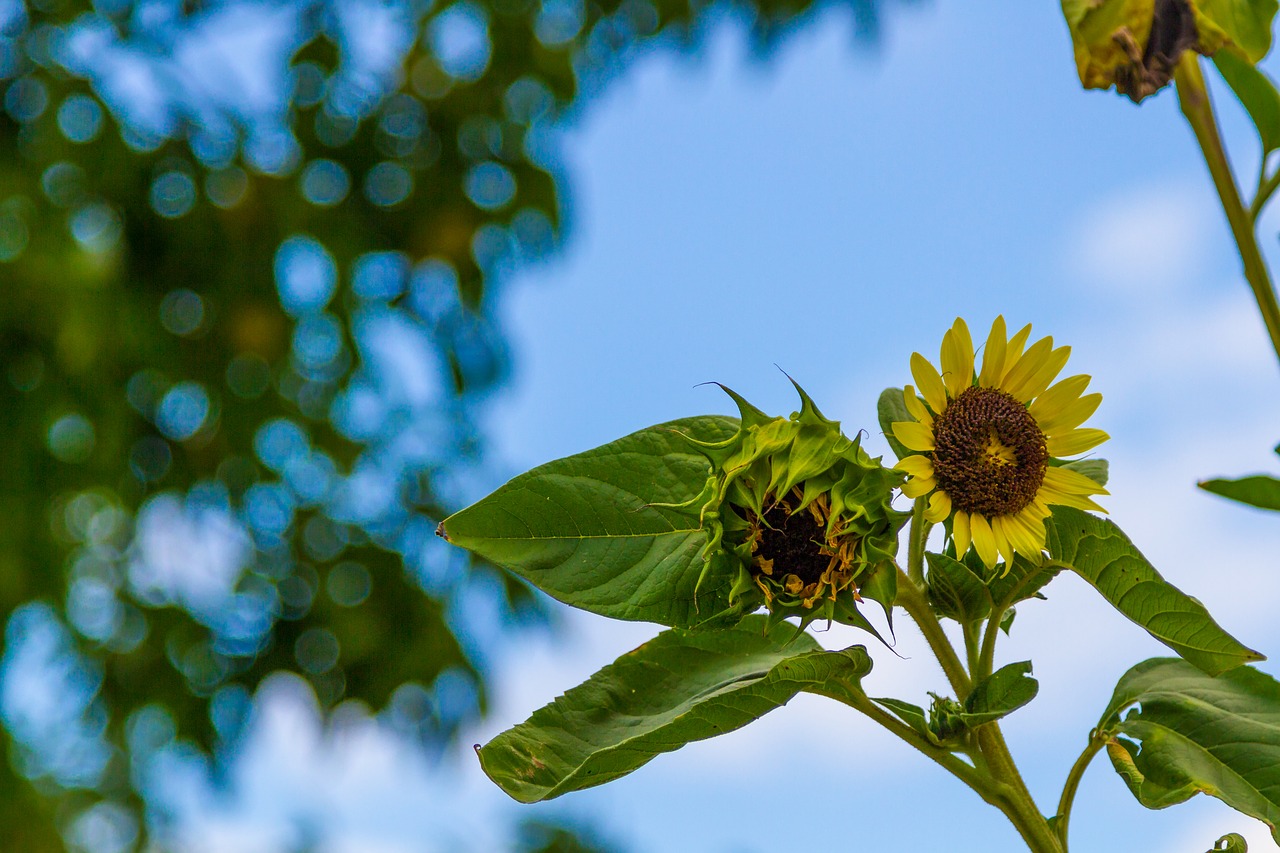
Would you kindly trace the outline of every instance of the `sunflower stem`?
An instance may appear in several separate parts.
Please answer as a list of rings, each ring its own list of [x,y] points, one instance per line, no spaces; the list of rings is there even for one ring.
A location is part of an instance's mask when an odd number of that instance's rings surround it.
[[[980,673],[980,628],[978,622],[965,622],[962,626],[968,668],[972,679],[976,682],[981,680],[983,676]]]
[[[1256,239],[1255,217],[1261,206],[1255,198],[1253,216],[1243,205],[1237,183],[1219,133],[1216,118],[1199,63],[1199,56],[1188,50],[1180,59],[1175,72],[1175,82],[1181,110],[1191,127],[1209,170],[1242,260],[1245,277],[1252,290],[1278,359],[1280,359],[1280,304]],[[1275,188],[1263,185],[1258,197],[1265,201],[1267,190]]]
[[[913,509],[909,533],[908,556],[908,575],[917,586],[921,587],[925,586],[924,569],[924,558],[925,546],[929,525],[924,518],[924,514],[927,507],[927,498],[923,496],[915,499]]]
[[[1101,730],[1094,730],[1090,735],[1088,743],[1069,771],[1059,802],[1055,830],[1064,853],[1068,850],[1068,831],[1069,819],[1075,796],[1084,773],[1092,760],[1108,741],[1110,736]]]
[[[933,613],[923,589],[898,567],[898,583],[896,603],[902,606],[921,630],[935,657],[940,664],[959,700],[963,701],[969,694],[972,688],[972,682],[952,643],[946,635],[937,616]]]
[[[1002,799],[994,804],[1010,819],[1030,850],[1036,853],[1063,853],[1063,847],[1048,822],[1040,812],[1013,760],[998,724],[994,722],[980,726],[976,731],[979,747],[986,758],[992,774],[1002,785]]]
[[[971,665],[971,675],[976,682],[991,676],[993,669],[995,647],[1001,623],[1008,608],[1002,607],[993,607],[988,619],[983,633],[981,647],[976,664]]]

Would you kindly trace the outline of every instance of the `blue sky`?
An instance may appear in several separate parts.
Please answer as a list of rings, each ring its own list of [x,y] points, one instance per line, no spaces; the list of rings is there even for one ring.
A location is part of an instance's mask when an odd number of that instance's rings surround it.
[[[500,465],[510,474],[673,417],[733,410],[707,380],[723,381],[769,412],[788,413],[796,404],[783,367],[850,433],[866,428],[873,453],[886,450],[873,410],[881,388],[906,382],[913,349],[935,358],[942,332],[959,315],[982,335],[996,313],[1074,346],[1070,371],[1090,373],[1106,400],[1093,422],[1114,436],[1099,452],[1112,461],[1110,514],[1169,579],[1197,597],[1246,644],[1280,655],[1273,517],[1228,505],[1193,488],[1205,476],[1280,469],[1270,449],[1280,438],[1277,371],[1204,168],[1170,90],[1137,108],[1113,94],[1081,92],[1057,5],[937,3],[889,14],[883,42],[874,52],[855,47],[847,14],[830,11],[794,33],[766,60],[753,56],[741,24],[723,17],[710,26],[697,58],[654,49],[566,122],[559,143],[570,190],[570,234],[559,256],[509,276],[500,289],[516,361],[515,380],[488,413]],[[554,814],[581,817],[641,853],[745,853],[789,849],[828,830],[851,839],[848,849],[1018,850],[1013,828],[971,793],[863,720],[824,700],[805,696],[743,731],[660,758],[623,780],[540,807],[518,808],[486,781],[467,748],[433,771],[356,714],[325,732],[292,682],[277,681],[233,774],[240,796],[224,806],[191,805],[190,850],[280,850],[289,832],[281,815],[313,811],[330,832],[326,853],[501,849],[494,818]],[[1082,582],[1062,577],[1020,614],[1000,661],[1033,659],[1042,693],[1005,726],[1012,748],[1046,811],[1118,678],[1131,664],[1166,651],[1112,611]],[[1227,830],[1245,833],[1254,851],[1275,849],[1259,825],[1205,798],[1158,814],[1141,809],[1101,758],[1085,777],[1071,829],[1076,850],[1202,851]],[[465,740],[483,742],[658,630],[566,612],[557,638],[524,642],[497,659],[495,713]],[[944,683],[918,636],[900,624],[897,656],[877,649],[871,692],[919,702]],[[1227,95],[1218,92],[1225,128],[1246,184],[1258,146]],[[866,638],[835,629],[820,639],[832,648]],[[1274,215],[1262,230],[1267,250],[1276,248]]]

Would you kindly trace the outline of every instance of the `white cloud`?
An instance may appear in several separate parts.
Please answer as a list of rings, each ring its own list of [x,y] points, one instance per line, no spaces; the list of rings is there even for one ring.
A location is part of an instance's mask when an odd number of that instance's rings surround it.
[[[1084,213],[1071,240],[1068,269],[1099,290],[1126,291],[1145,296],[1180,288],[1192,281],[1205,263],[1216,212],[1212,192],[1203,181],[1192,184],[1161,185],[1130,188],[1111,196]]]

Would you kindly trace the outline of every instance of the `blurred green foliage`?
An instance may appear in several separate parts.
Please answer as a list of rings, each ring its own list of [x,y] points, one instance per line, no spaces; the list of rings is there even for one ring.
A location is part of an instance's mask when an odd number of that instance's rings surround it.
[[[480,647],[495,636],[474,599],[496,600],[507,624],[539,618],[540,606],[520,582],[435,548],[433,524],[486,486],[475,408],[504,379],[507,354],[494,318],[492,283],[508,269],[554,250],[561,224],[550,124],[650,41],[695,45],[698,0],[462,0],[446,3],[309,0],[280,3],[0,1],[0,483],[0,617],[6,626],[0,677],[0,850],[135,849],[164,814],[147,789],[148,760],[181,741],[211,752],[234,740],[259,682],[282,669],[309,680],[324,707],[355,698],[437,748],[485,705]],[[756,0],[741,6],[765,46],[811,8],[811,0]],[[876,5],[852,0],[862,32],[874,34]],[[547,835],[543,849],[565,849],[571,838]]]

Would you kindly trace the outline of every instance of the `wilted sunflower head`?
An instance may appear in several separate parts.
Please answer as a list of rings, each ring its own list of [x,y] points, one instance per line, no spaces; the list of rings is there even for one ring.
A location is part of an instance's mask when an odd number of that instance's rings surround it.
[[[944,335],[940,355],[941,373],[919,353],[912,354],[911,370],[919,390],[909,385],[904,389],[904,403],[913,420],[892,424],[893,435],[913,454],[902,458],[895,467],[910,475],[902,493],[913,499],[929,496],[925,518],[936,523],[950,519],[957,558],[972,546],[989,569],[1002,558],[1011,565],[1016,553],[1038,561],[1046,541],[1045,523],[1051,504],[1103,511],[1090,497],[1107,493],[1098,483],[1062,465],[1062,458],[1086,452],[1109,438],[1104,431],[1080,426],[1101,403],[1101,394],[1084,394],[1091,377],[1077,374],[1053,384],[1070,354],[1070,347],[1054,347],[1051,336],[1027,346],[1032,327],[1028,324],[1009,339],[1003,317],[997,317],[985,344],[981,370],[976,372],[974,347],[966,324],[959,318]]]
[[[803,406],[788,418],[770,418],[727,388],[741,411],[740,430],[728,440],[714,444],[697,444],[713,465],[698,507],[708,540],[703,551],[707,573],[733,572],[732,600],[746,611],[764,605],[776,621],[795,614],[805,626],[818,617],[869,628],[855,607],[864,592],[888,608],[893,596],[884,585],[891,582],[898,532],[909,514],[892,509],[893,490],[902,482],[902,475],[881,465],[841,432],[838,423],[825,418],[802,389],[796,385]]]

